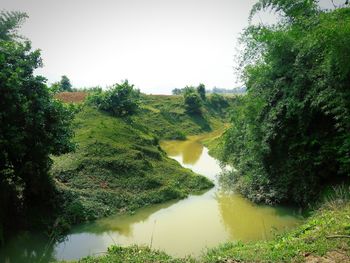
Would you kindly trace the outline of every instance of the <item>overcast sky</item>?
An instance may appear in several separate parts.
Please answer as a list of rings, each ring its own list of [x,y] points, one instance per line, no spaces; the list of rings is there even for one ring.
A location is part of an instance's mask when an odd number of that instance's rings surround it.
[[[238,86],[234,70],[237,39],[247,23],[249,11],[256,0],[58,0],[0,0],[0,9],[25,11],[30,17],[22,27],[21,33],[30,39],[34,48],[41,48],[44,67],[36,72],[48,78],[49,83],[59,80],[61,75],[68,75],[74,87],[92,86],[99,85],[103,87],[127,79],[143,92],[157,94],[169,94],[173,88],[203,83],[209,88],[216,86],[222,88],[232,88]],[[331,6],[331,0],[321,0],[323,6]],[[271,15],[262,15],[256,19],[269,20]]]

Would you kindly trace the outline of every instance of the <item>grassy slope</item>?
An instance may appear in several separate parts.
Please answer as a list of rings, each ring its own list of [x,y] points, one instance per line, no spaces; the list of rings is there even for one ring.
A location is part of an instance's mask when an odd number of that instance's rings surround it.
[[[63,224],[72,224],[88,220],[92,220],[116,212],[132,211],[140,207],[173,199],[183,198],[191,193],[212,187],[212,183],[203,177],[195,175],[192,171],[183,168],[175,161],[167,157],[165,153],[159,148],[158,139],[179,138],[179,134],[183,137],[187,135],[195,134],[216,129],[221,126],[223,121],[222,112],[213,110],[209,107],[203,107],[203,116],[191,116],[186,114],[181,97],[171,96],[143,96],[143,102],[141,110],[134,116],[127,118],[116,118],[87,106],[82,106],[82,110],[77,113],[75,120],[75,140],[78,146],[76,152],[54,158],[52,173],[62,197],[59,201],[63,205],[62,212]]]
[[[151,132],[155,133],[160,139],[183,139],[188,135],[199,134],[205,132],[210,132],[214,130],[221,129],[227,117],[228,109],[215,109],[210,105],[209,100],[202,108],[203,115],[191,115],[187,114],[183,105],[183,100],[182,96],[152,95],[143,96],[143,106],[140,114],[133,116],[133,119],[138,122],[146,124]]]
[[[263,241],[251,243],[228,243],[217,248],[209,251],[199,259],[188,258],[182,259],[178,259],[172,258],[164,253],[136,246],[123,248],[121,247],[111,247],[105,256],[99,257],[87,257],[77,262],[84,263],[125,262],[206,262],[210,263],[219,262],[303,262],[350,262],[350,243],[349,238],[326,238],[333,235],[350,235],[350,202],[343,204],[324,207],[314,213],[314,215],[307,219],[305,223],[294,230],[278,237],[271,241]],[[321,261],[326,259],[330,261]]]

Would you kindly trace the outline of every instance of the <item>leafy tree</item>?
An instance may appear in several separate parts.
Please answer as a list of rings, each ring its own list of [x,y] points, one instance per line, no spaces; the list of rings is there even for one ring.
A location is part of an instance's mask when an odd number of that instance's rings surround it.
[[[9,11],[1,11],[0,14],[0,40],[7,41],[16,40],[14,39],[21,38],[17,33],[17,30],[22,24],[28,16],[26,13],[15,11],[7,12]]]
[[[350,175],[350,92],[349,88],[350,76],[350,8],[341,8],[331,11],[325,11],[318,8],[316,1],[302,0],[295,1],[279,0],[261,0],[253,7],[252,14],[268,6],[282,12],[284,18],[274,26],[250,25],[244,33],[243,40],[247,48],[243,56],[244,78],[249,93],[236,108],[232,117],[232,126],[225,135],[224,153],[223,158],[238,169],[230,175],[234,177],[236,187],[244,194],[253,200],[270,203],[283,202],[291,202],[305,204],[316,198],[321,188],[331,180],[344,180]]]
[[[68,77],[64,75],[61,78],[61,80],[59,84],[60,84],[60,87],[61,91],[66,92],[72,92],[72,86]]]
[[[135,89],[134,90],[134,85],[129,84],[128,80],[126,80],[120,84],[116,84],[107,91],[103,92],[96,92],[88,97],[88,102],[96,106],[101,110],[106,111],[116,116],[122,116],[129,115],[134,113],[138,110],[140,102],[140,91]]]
[[[202,100],[205,101],[206,99],[206,94],[205,85],[203,84],[199,84],[199,86],[197,88],[197,92]]]
[[[220,95],[216,93],[213,93],[209,98],[209,102],[212,106],[213,108],[218,109],[224,108],[228,106],[228,103],[224,96]]]
[[[42,205],[47,205],[50,200],[52,185],[48,172],[52,162],[49,155],[57,155],[71,151],[75,146],[69,141],[73,135],[71,127],[72,113],[63,105],[52,97],[51,93],[45,84],[46,80],[42,77],[33,75],[33,71],[42,65],[39,50],[31,51],[31,46],[29,42],[15,42],[10,35],[0,39],[0,164],[0,244],[4,233],[11,225],[15,225],[19,217],[26,219],[29,210]],[[11,34],[12,30],[9,26],[6,34]],[[14,27],[18,26],[14,22]]]
[[[176,88],[172,90],[172,94],[175,95],[181,95],[182,93],[182,89]]]
[[[184,92],[183,97],[184,95],[184,101],[187,113],[196,114],[201,113],[202,100],[194,87],[188,87],[188,86],[184,88]]]

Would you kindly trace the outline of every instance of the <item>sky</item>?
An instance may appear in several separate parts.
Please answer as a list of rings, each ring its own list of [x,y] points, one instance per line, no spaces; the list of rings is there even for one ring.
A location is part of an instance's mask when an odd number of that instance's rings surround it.
[[[248,24],[249,11],[256,0],[58,0],[0,0],[0,10],[17,10],[26,12],[30,17],[21,28],[20,33],[31,40],[33,48],[41,50],[44,66],[35,72],[48,78],[48,84],[58,81],[62,75],[68,75],[74,87],[108,86],[127,79],[144,93],[161,94],[170,94],[172,89],[202,83],[208,87],[233,88],[243,85],[238,79],[234,69],[237,65],[235,57],[239,56],[238,41],[239,35]],[[254,18],[261,21],[274,21],[273,14],[264,13]],[[322,7],[331,7],[331,0],[321,0]]]

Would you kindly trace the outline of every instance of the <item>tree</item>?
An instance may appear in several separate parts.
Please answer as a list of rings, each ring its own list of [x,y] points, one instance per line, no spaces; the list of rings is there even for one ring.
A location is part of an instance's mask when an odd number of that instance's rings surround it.
[[[0,40],[7,41],[16,40],[14,39],[21,38],[17,33],[17,30],[22,24],[28,16],[26,13],[15,11],[7,12],[9,11],[1,11],[0,14]]]
[[[33,75],[33,71],[42,65],[39,50],[32,51],[29,41],[23,42],[16,42],[9,36],[0,40],[0,121],[0,244],[2,239],[2,235],[11,225],[15,225],[18,218],[25,219],[28,211],[42,205],[48,205],[52,191],[52,183],[48,172],[52,162],[49,155],[57,155],[71,151],[74,147],[70,140],[73,135],[71,126],[72,112],[58,101],[54,99],[46,85],[43,77]],[[7,30],[8,34],[13,31]]]
[[[273,26],[257,25],[250,25],[244,33],[243,40],[247,49],[243,55],[244,79],[249,93],[236,108],[232,115],[232,127],[225,133],[224,158],[238,170],[232,173],[236,186],[243,194],[256,201],[269,203],[292,202],[303,205],[316,198],[324,185],[329,182],[346,180],[350,173],[350,92],[349,88],[350,78],[350,8],[341,8],[330,11],[324,11],[318,8],[315,1],[305,0],[290,1],[284,0],[261,0],[253,7],[252,14],[268,6],[283,13],[283,19]]]
[[[184,88],[184,95],[183,93],[185,106],[187,112],[192,114],[196,114],[201,113],[201,111],[202,101],[195,88],[193,87],[188,87],[188,86]]]
[[[64,75],[61,78],[60,85],[61,91],[64,92],[72,92],[72,86],[68,77]]]
[[[134,85],[129,84],[128,80],[126,80],[120,84],[116,84],[107,91],[103,92],[96,92],[92,94],[88,97],[88,102],[96,106],[101,110],[108,112],[114,115],[119,117],[132,114],[138,110],[140,102],[140,91],[135,89],[134,90]]]
[[[175,95],[181,95],[182,93],[182,89],[176,88],[172,90],[172,94]]]
[[[199,86],[197,88],[197,92],[202,100],[205,101],[206,99],[206,94],[205,85],[203,84],[199,84]]]

